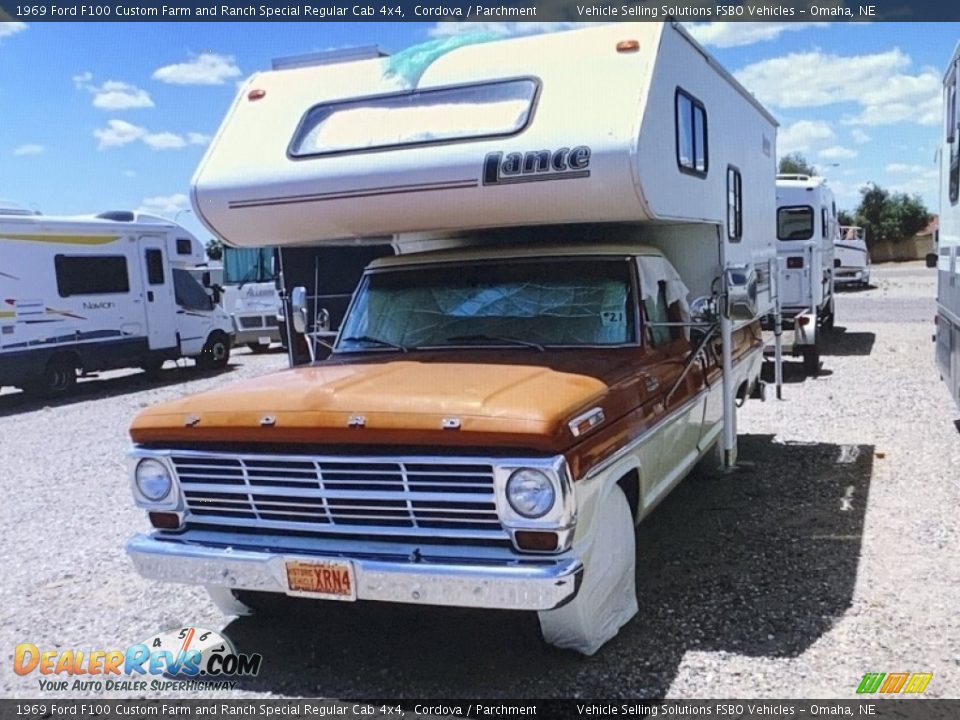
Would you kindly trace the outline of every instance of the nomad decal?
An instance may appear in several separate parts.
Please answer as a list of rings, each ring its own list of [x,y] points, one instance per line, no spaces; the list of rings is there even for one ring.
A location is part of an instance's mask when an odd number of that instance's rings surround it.
[[[112,243],[121,237],[117,235],[90,235],[92,236],[64,235],[24,234],[23,235],[13,234],[7,234],[2,236],[2,240],[15,240],[33,242],[46,242],[62,244],[79,245],[102,245]]]
[[[20,278],[14,275],[0,271],[0,276],[1,276],[15,280],[20,280]]]
[[[571,149],[564,147],[555,151],[545,150],[509,153],[504,156],[503,152],[491,152],[485,157],[483,165],[483,185],[494,185],[585,178],[590,176],[589,166],[591,157],[591,150],[588,146],[580,145]]]
[[[45,307],[44,314],[51,315],[57,315],[74,319],[82,320],[86,320],[86,317],[80,316],[66,310],[60,310],[53,308]],[[49,322],[57,321],[55,319],[36,319],[29,318],[21,320],[26,323]],[[14,311],[0,311],[0,317],[18,317],[18,313]],[[5,301],[8,305],[16,306],[18,300],[11,298],[6,298]]]
[[[922,673],[911,673],[902,672],[898,673],[866,673],[861,680],[856,690],[857,694],[919,694],[923,693],[933,677],[933,673],[926,672]]]

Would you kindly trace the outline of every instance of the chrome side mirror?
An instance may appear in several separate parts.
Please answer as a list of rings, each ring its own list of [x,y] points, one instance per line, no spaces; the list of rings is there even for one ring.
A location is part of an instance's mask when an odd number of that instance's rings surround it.
[[[938,255],[935,253],[928,253],[925,257],[926,268],[933,269],[938,267]]]
[[[741,266],[733,266],[726,268],[724,275],[726,292],[725,317],[732,321],[748,321],[757,317],[758,305],[757,275],[754,267],[746,264]]]
[[[293,289],[291,295],[291,320],[295,331],[300,334],[307,333],[308,321],[307,292],[305,287],[299,286]]]
[[[690,315],[693,322],[710,325],[717,322],[718,315],[716,298],[713,296],[703,296],[695,299],[690,303]]]
[[[331,325],[331,316],[329,310],[325,308],[319,308],[317,315],[316,330],[320,332],[329,332]]]

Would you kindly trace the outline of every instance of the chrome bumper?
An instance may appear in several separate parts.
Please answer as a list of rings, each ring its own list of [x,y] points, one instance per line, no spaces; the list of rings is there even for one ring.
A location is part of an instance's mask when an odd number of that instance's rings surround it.
[[[266,551],[242,550],[161,540],[145,535],[137,535],[127,542],[126,549],[139,573],[148,579],[189,584],[281,593],[288,593],[284,563],[286,558],[305,558],[350,560],[354,567],[357,599],[430,605],[517,610],[547,610],[556,608],[573,599],[579,588],[584,566],[578,558],[538,558],[529,562],[446,562],[433,560],[417,562],[348,557],[341,553],[306,555],[298,550],[287,555]]]

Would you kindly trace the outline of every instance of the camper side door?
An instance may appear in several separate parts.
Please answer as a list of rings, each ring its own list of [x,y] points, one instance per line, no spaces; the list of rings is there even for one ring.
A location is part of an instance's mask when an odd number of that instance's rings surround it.
[[[143,235],[138,240],[138,261],[141,269],[143,293],[142,302],[144,306],[149,346],[151,350],[171,348],[178,346],[177,329],[175,318],[175,305],[173,284],[165,247],[165,237],[157,235]]]

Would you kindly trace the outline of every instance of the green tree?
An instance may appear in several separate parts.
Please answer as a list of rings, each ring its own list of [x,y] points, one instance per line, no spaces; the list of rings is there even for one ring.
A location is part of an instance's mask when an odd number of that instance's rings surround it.
[[[806,158],[800,153],[791,153],[780,158],[778,166],[778,174],[794,174],[814,176],[818,174],[815,168],[807,162]]]
[[[838,210],[838,221],[841,226],[853,226],[857,225],[857,222],[855,214],[844,210]]]
[[[220,240],[212,238],[208,242],[205,247],[208,258],[216,261],[222,260],[223,254],[223,246]]]
[[[861,190],[861,202],[855,214],[855,224],[864,227],[868,244],[887,241],[896,242],[913,237],[930,222],[931,215],[919,196],[902,193],[893,193],[875,184],[869,184]]]

